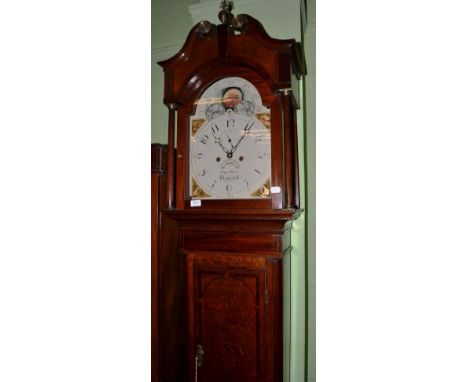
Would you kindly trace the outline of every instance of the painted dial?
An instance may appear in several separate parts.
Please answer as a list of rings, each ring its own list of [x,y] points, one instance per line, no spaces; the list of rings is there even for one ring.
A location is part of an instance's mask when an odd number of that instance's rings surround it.
[[[196,110],[194,115],[190,117],[190,197],[198,199],[252,199],[269,197],[271,172],[270,110],[263,105],[259,91],[252,83],[242,77],[227,77],[219,80],[210,85],[196,102]]]
[[[236,198],[240,199],[247,198],[260,198],[269,196],[269,187],[271,155],[270,150],[270,129],[256,117],[236,113],[232,110],[228,110],[222,115],[204,124],[192,138],[191,147],[191,171],[192,183],[191,187],[192,197],[201,198],[212,198],[225,199]]]

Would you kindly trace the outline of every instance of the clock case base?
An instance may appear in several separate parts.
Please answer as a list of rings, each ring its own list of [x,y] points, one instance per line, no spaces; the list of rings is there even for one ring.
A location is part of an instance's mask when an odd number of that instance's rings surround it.
[[[181,299],[187,302],[187,320],[188,334],[185,350],[185,368],[188,372],[188,380],[194,380],[196,354],[198,349],[203,349],[204,355],[203,365],[196,370],[200,381],[214,381],[218,380],[251,382],[270,381],[283,381],[283,301],[290,296],[284,296],[283,277],[289,278],[288,258],[291,250],[291,233],[292,223],[301,213],[301,209],[263,210],[177,210],[173,209],[162,212],[165,216],[177,222],[179,235],[179,251],[176,257],[184,263],[185,275],[179,275],[181,284],[185,285],[185,296]]]

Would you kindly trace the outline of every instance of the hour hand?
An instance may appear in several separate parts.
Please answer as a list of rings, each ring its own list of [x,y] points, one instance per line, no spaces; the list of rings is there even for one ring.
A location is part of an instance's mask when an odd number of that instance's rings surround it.
[[[227,154],[228,152],[228,151],[224,146],[221,141],[221,139],[219,135],[219,129],[217,125],[216,124],[211,127],[211,128],[214,139],[214,142],[217,144],[222,148],[223,152]]]
[[[221,139],[218,137],[214,137],[214,139],[215,143],[216,143],[222,148],[223,152],[227,154],[229,151],[225,148],[221,142]]]

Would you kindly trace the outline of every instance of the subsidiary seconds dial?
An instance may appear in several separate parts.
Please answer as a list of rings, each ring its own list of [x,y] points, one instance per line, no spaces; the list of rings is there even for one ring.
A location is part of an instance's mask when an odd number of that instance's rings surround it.
[[[191,193],[193,198],[244,199],[269,197],[269,192],[271,167],[270,162],[270,129],[253,115],[249,116],[235,113],[229,110],[221,116],[206,123],[192,136],[191,149],[191,163],[190,167],[191,179]]]

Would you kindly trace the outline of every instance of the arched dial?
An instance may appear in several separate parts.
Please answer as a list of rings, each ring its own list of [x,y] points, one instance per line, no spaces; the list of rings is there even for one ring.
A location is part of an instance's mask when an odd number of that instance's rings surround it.
[[[264,198],[269,196],[271,169],[271,156],[270,129],[268,124],[259,120],[255,114],[251,115],[239,114],[228,108],[225,113],[218,117],[206,122],[195,131],[192,127],[191,157],[190,162],[191,194],[192,198],[239,199]]]

